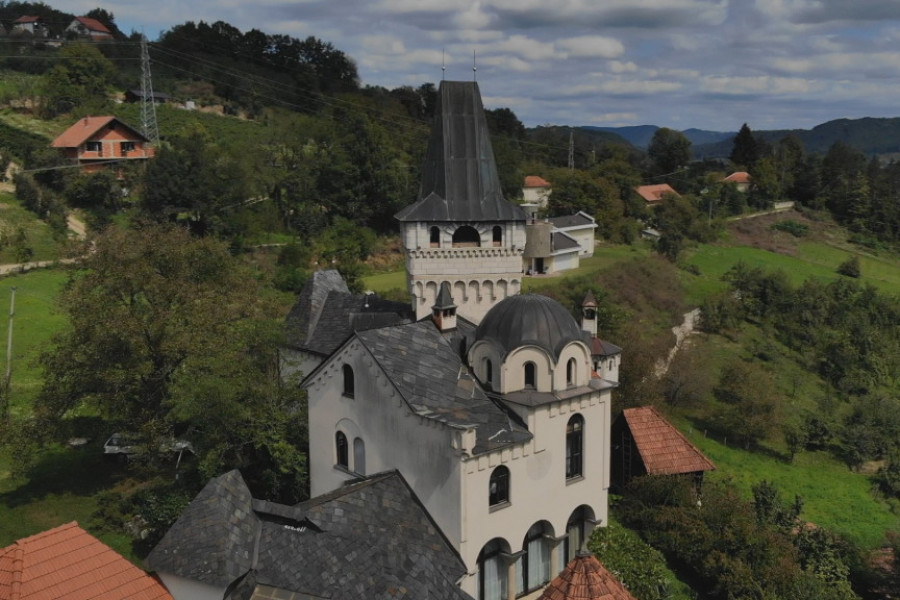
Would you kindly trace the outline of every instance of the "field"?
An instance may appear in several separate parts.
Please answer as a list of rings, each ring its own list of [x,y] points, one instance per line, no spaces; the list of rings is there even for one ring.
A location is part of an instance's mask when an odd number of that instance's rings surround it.
[[[58,243],[53,237],[53,233],[51,229],[45,222],[35,218],[34,214],[24,209],[11,193],[0,192],[0,265],[17,263],[25,261],[43,261],[54,260],[58,258]],[[23,254],[23,248],[30,248],[31,252],[27,255]]]

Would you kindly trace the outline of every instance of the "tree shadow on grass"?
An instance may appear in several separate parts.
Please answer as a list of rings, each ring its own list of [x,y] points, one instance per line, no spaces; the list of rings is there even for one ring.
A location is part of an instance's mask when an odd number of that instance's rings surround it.
[[[764,445],[758,444],[747,444],[743,441],[723,433],[720,426],[712,420],[697,416],[693,417],[688,417],[688,420],[697,431],[702,432],[704,436],[730,448],[736,449],[764,456],[780,462],[787,463],[791,462],[789,455],[783,453]]]

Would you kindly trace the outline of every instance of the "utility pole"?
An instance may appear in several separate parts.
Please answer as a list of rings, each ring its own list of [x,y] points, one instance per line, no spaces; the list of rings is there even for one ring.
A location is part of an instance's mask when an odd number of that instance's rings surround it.
[[[9,401],[11,374],[11,361],[12,351],[13,329],[14,306],[16,289],[14,285],[11,289],[10,310],[9,315],[7,353],[6,360],[6,371],[2,390],[0,390],[0,418],[7,419],[9,412]]]
[[[568,167],[570,171],[574,171],[574,131],[570,129],[570,133],[568,155]]]
[[[142,34],[141,39],[141,64],[142,68],[141,99],[141,123],[143,135],[149,140],[152,145],[158,145],[159,137],[153,93],[149,54],[146,36]]]

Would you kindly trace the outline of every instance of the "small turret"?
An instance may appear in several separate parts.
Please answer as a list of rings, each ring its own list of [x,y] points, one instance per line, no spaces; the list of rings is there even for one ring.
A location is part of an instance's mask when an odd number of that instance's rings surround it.
[[[453,301],[450,289],[450,284],[447,282],[443,282],[432,309],[432,318],[434,323],[441,332],[452,330],[457,327],[456,306]]]
[[[589,333],[596,338],[598,329],[597,318],[597,302],[592,292],[589,289],[582,303],[582,320],[581,324],[583,330]]]

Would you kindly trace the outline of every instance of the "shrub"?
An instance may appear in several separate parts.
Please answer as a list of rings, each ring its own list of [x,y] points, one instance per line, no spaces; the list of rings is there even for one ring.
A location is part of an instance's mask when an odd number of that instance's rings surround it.
[[[853,256],[838,266],[837,273],[846,276],[854,278],[858,278],[861,276],[861,272],[859,260],[857,256]]]
[[[792,220],[787,220],[774,223],[771,227],[772,229],[786,232],[796,237],[805,237],[809,231],[809,227],[805,224]]]

